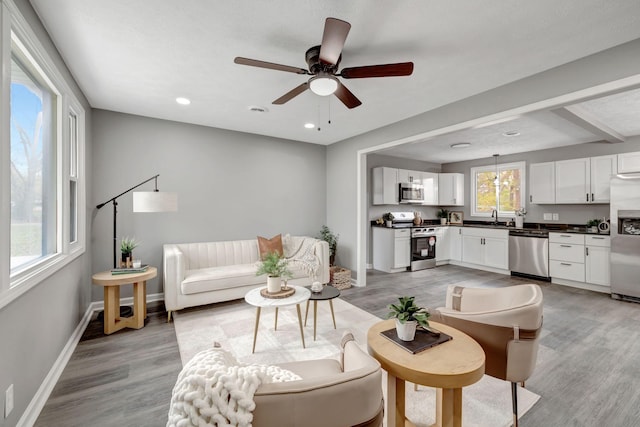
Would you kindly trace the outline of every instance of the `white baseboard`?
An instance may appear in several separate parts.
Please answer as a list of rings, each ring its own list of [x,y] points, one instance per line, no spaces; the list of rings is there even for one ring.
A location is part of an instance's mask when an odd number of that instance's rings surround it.
[[[104,300],[90,303],[85,313],[43,381],[18,422],[15,427],[30,427],[34,425],[38,417],[77,346],[91,319],[93,312],[104,309]],[[150,294],[146,298],[147,302],[159,301],[164,299],[164,293]],[[121,305],[133,305],[133,298],[121,298]]]

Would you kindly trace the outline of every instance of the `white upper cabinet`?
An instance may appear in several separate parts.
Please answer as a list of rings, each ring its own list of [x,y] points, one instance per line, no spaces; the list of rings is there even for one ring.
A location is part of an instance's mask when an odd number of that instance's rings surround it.
[[[464,206],[464,174],[458,173],[440,173],[438,176],[438,204],[445,206]]]
[[[575,159],[559,161],[555,161],[555,178],[556,200],[556,204],[585,203],[589,202],[588,196],[590,192],[590,158],[582,158],[580,159]]]
[[[617,173],[616,155],[608,155],[598,157],[567,160],[555,162],[555,198],[557,204],[609,203],[610,199],[610,180],[611,176]]]
[[[590,198],[592,203],[610,203],[610,181],[612,176],[618,173],[617,168],[617,155],[605,155],[607,156],[592,157],[590,167],[591,174],[590,177],[590,186],[591,193]]]
[[[545,162],[547,163],[530,164],[530,185],[529,202],[536,204],[553,204],[556,202],[555,187],[555,162]]]
[[[397,169],[398,172],[397,177],[397,183],[406,183],[421,184],[422,175],[424,172],[408,170],[401,169]]]
[[[385,167],[377,167],[372,169],[373,177],[373,205],[395,205],[399,204],[398,189],[398,169]]]
[[[439,193],[439,182],[438,173],[426,172],[421,172],[421,182],[423,186],[424,198],[423,205],[438,205],[439,201],[438,195]]]
[[[640,172],[640,152],[630,152],[628,153],[621,153],[617,155],[617,173],[633,173]]]

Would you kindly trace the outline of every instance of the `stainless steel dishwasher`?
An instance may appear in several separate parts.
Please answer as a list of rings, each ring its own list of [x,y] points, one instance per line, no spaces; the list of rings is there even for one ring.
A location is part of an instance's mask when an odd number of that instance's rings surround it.
[[[545,230],[532,230],[516,229],[509,231],[509,267],[512,275],[536,278],[536,279],[549,281],[549,246],[548,239],[549,233]]]

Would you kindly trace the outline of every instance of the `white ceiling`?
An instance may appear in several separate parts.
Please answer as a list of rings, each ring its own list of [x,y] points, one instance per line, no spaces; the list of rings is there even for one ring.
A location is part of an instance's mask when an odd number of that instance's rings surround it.
[[[454,2],[417,0],[397,2],[364,0],[341,1],[279,0],[263,1],[159,0],[30,0],[92,107],[326,145],[363,133],[632,40],[640,38],[640,0],[536,0],[458,0]],[[413,76],[342,80],[364,104],[349,111],[334,97],[320,97],[308,91],[279,106],[270,103],[306,80],[307,76],[234,64],[236,55],[306,69],[304,54],[309,47],[320,43],[326,17],[335,17],[352,23],[339,68],[410,61],[415,63]],[[555,114],[546,112],[529,115],[504,123],[448,135],[429,142],[429,160],[441,162],[491,156],[500,142],[492,135],[517,128],[522,137],[508,139],[509,149],[525,151],[603,139]],[[624,96],[612,103],[600,100],[588,101],[581,106],[623,135],[640,134],[638,116],[633,121],[623,117],[630,107],[640,112],[639,96]],[[423,151],[419,143],[388,150],[385,154],[417,158]],[[475,143],[470,149],[451,150],[448,145],[463,140]],[[192,99],[190,106],[180,106],[174,101],[179,95]],[[259,113],[249,111],[250,106],[266,107],[269,112]],[[322,130],[303,128],[305,122],[314,122]]]

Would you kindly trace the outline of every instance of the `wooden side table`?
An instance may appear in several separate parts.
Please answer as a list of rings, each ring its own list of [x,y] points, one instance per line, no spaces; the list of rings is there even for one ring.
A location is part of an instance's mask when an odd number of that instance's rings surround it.
[[[369,353],[380,362],[382,368],[388,372],[387,399],[386,403],[387,427],[413,426],[405,417],[405,381],[437,388],[436,417],[436,426],[451,427],[462,427],[462,387],[470,385],[480,380],[484,374],[485,364],[485,355],[480,345],[466,334],[448,326],[434,322],[429,322],[432,327],[452,336],[452,340],[415,354],[409,352],[379,333],[395,327],[395,319],[391,319],[374,324],[368,331],[367,340]]]
[[[141,273],[121,274],[114,275],[109,271],[104,271],[93,275],[92,278],[93,283],[104,287],[104,333],[108,335],[124,328],[128,328],[139,329],[144,327],[144,320],[146,316],[146,281],[157,276],[157,269],[154,267],[149,267],[147,271]],[[124,318],[120,318],[120,286],[133,283],[133,316]]]

